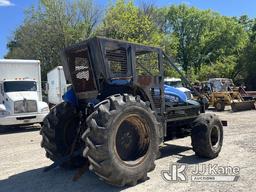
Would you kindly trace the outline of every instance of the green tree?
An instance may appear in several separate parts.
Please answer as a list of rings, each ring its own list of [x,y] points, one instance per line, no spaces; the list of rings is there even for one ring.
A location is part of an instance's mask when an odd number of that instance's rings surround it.
[[[166,35],[170,37],[168,38],[174,40],[169,43],[178,42],[176,58],[178,62],[182,64],[183,69],[187,72],[190,68],[194,68],[196,74],[199,72],[202,65],[212,65],[226,57],[239,54],[238,53],[242,50],[246,43],[247,39],[247,35],[243,28],[235,19],[222,16],[217,13],[207,10],[202,11],[194,7],[189,7],[185,5],[175,5],[168,8],[164,8],[163,13],[165,14],[164,21],[163,30]]]
[[[73,1],[63,0],[41,0],[37,8],[33,7],[26,11],[26,16],[24,22],[15,32],[12,39],[8,44],[9,51],[6,56],[6,58],[33,59],[37,59],[41,60],[42,66],[42,76],[44,80],[48,71],[57,65],[61,65],[60,52],[64,47],[85,39],[92,35],[100,18],[100,10],[94,5],[92,0],[77,0]]]
[[[248,90],[256,90],[256,59],[255,61],[256,55],[256,20],[254,20],[252,25],[248,32],[250,35],[249,40],[246,46],[243,51],[243,54],[240,55],[239,60],[240,65],[239,65],[241,73],[240,74],[240,79],[239,77],[240,82],[245,82],[246,86],[247,86]]]
[[[158,46],[162,38],[160,33],[154,22],[152,22],[151,16],[146,12],[142,10],[135,6],[133,1],[117,0],[115,4],[111,5],[108,9],[102,23],[97,32],[97,34],[116,39],[126,40],[129,41],[149,45],[154,45]]]

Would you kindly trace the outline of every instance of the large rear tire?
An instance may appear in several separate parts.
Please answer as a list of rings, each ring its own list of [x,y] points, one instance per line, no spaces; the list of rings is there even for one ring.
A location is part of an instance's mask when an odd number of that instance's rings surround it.
[[[200,157],[213,158],[217,157],[221,150],[223,142],[223,127],[221,122],[218,117],[214,114],[202,114],[193,122],[192,129],[192,136],[191,134],[192,144],[193,150],[195,151],[196,155],[200,156]]]
[[[115,95],[110,97],[98,104],[97,109],[87,119],[88,128],[85,132],[82,137],[86,144],[86,147],[83,154],[87,157],[90,163],[90,169],[94,172],[101,178],[110,184],[118,186],[131,185],[136,185],[138,181],[146,180],[147,176],[147,173],[155,168],[154,162],[158,155],[159,137],[159,125],[153,112],[146,104],[137,97],[134,97],[126,94],[124,95]]]
[[[50,112],[44,119],[43,126],[40,133],[42,136],[41,146],[45,149],[46,153],[46,157],[50,159],[55,162],[55,161],[60,159],[70,154],[73,143],[77,133],[77,129],[79,125],[79,115],[75,107],[70,104],[66,102],[62,102],[54,107]],[[80,155],[81,156],[72,157],[71,160],[66,162],[61,165],[61,167],[68,168],[75,168],[80,167],[86,163],[86,159]],[[75,150],[85,147],[83,142],[79,137],[79,141],[75,145]]]

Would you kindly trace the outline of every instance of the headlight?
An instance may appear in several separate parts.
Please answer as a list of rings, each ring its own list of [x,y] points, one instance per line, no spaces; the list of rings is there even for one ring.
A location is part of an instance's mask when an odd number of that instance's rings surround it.
[[[49,107],[45,107],[41,109],[41,112],[44,113],[48,113],[49,111]]]
[[[185,93],[187,97],[188,100],[193,99],[193,95],[192,95],[191,91],[186,91]]]

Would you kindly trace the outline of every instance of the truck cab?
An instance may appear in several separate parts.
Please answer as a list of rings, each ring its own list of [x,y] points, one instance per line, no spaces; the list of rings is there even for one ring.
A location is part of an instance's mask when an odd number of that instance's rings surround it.
[[[49,110],[48,104],[42,101],[41,88],[41,83],[40,76],[37,78],[21,77],[23,75],[20,73],[19,77],[13,78],[11,74],[18,73],[13,70],[7,70],[4,78],[0,80],[0,125],[6,126],[9,125],[20,125],[29,124],[42,123],[45,116],[48,114]],[[5,64],[1,59],[0,65],[3,69],[3,65],[9,65],[9,67],[5,67],[10,69],[10,64],[13,68],[13,64],[8,63],[5,59]],[[25,66],[23,74],[28,73]],[[38,70],[38,67],[34,68],[34,69]],[[20,68],[22,65],[20,62]],[[17,71],[21,71],[18,68]],[[19,63],[18,61],[15,63]],[[34,72],[30,72],[31,74]]]

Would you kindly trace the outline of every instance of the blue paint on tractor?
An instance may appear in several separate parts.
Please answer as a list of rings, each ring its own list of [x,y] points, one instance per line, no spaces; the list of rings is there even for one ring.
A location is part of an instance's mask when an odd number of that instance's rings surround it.
[[[111,80],[109,83],[109,84],[114,85],[126,85],[130,83],[130,80],[114,79],[116,80]]]
[[[188,99],[187,98],[186,94],[180,90],[174,87],[168,85],[164,85],[164,90],[165,96],[169,97],[167,96],[171,95],[169,96],[174,96],[179,98],[180,102],[187,102]]]
[[[76,107],[78,106],[78,101],[74,91],[73,88],[70,88],[62,97],[64,101],[69,103]]]
[[[171,102],[175,102],[176,99],[174,98],[178,98],[178,101],[176,102],[182,103],[186,103],[188,100],[186,94],[178,89],[174,87],[168,85],[164,85],[164,88],[165,100]],[[78,101],[74,91],[73,88],[70,88],[63,96],[63,100],[66,102],[70,103],[74,106],[77,107],[78,105]],[[127,80],[116,80],[111,82],[112,85],[125,85],[129,83]],[[99,102],[99,100],[95,99],[94,99],[93,99],[88,102],[95,105]],[[155,95],[159,95],[160,91],[159,89],[154,89]],[[110,88],[111,90],[111,87]]]

